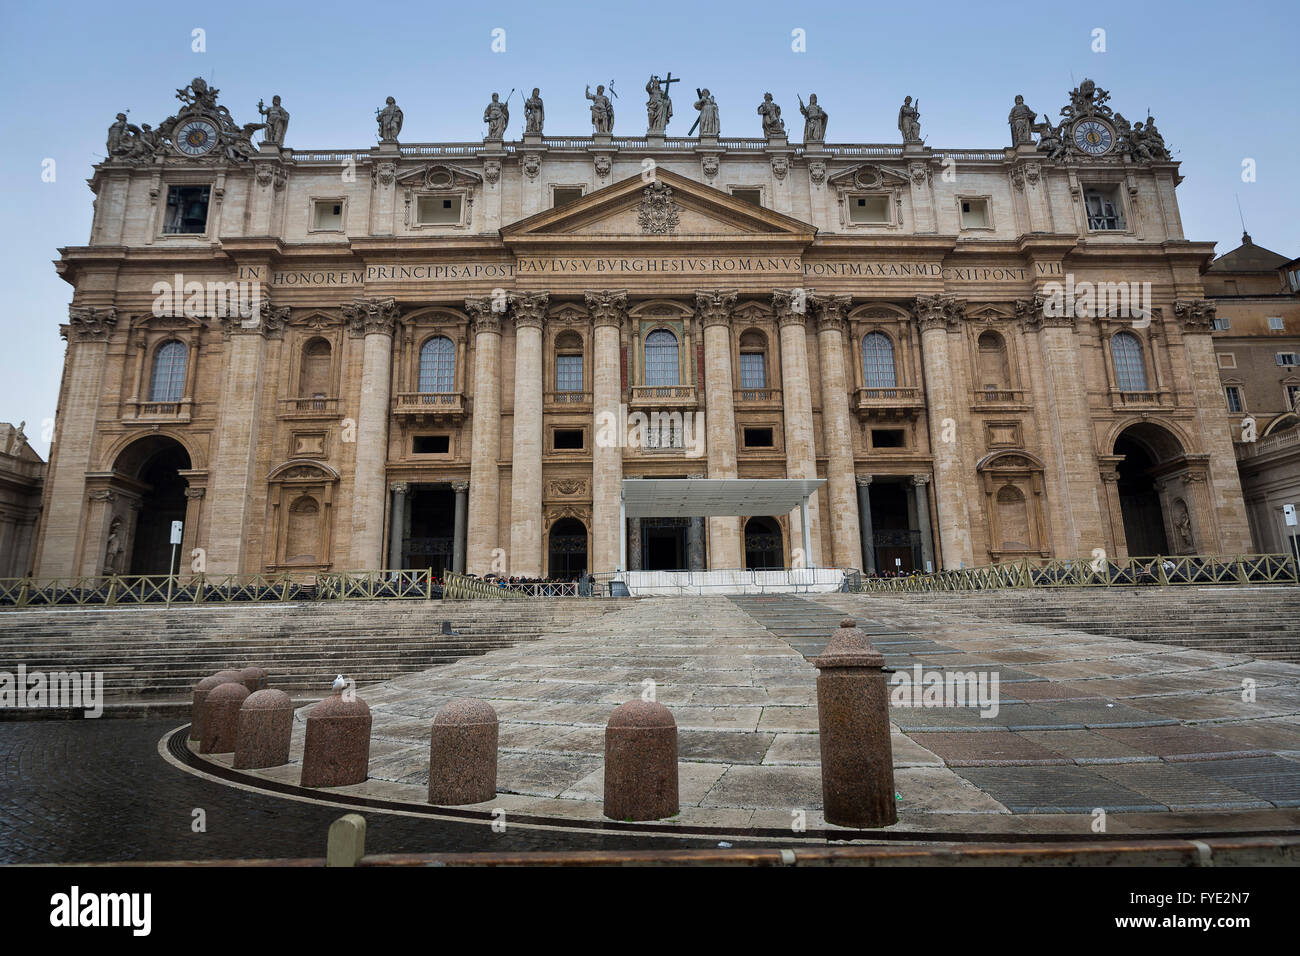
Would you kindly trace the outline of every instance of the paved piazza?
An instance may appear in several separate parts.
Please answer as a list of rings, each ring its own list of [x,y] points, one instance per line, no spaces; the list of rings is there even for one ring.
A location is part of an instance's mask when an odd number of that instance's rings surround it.
[[[498,799],[452,812],[463,818],[487,820],[494,809],[525,825],[590,826],[646,833],[728,834],[738,839],[824,839],[837,831],[822,819],[814,668],[804,656],[819,653],[840,617],[851,612],[868,631],[891,669],[997,671],[1002,695],[997,715],[986,719],[976,709],[892,706],[893,754],[900,813],[896,831],[916,831],[919,839],[1030,835],[1088,837],[1102,808],[1107,834],[1278,832],[1300,825],[1300,665],[1096,636],[1077,631],[963,619],[877,598],[836,594],[804,598],[641,599],[601,618],[529,642],[360,690],[374,714],[369,781],[358,786],[280,794],[315,801],[370,801],[372,809],[432,811],[425,802],[430,724],[437,710],[453,696],[489,700],[501,718]],[[602,818],[603,727],[615,705],[640,696],[647,681],[654,681],[657,700],[670,708],[679,727],[681,813],[657,824],[616,824]],[[265,771],[240,771],[238,786],[297,785],[306,708],[297,713],[290,765]],[[188,762],[201,765],[233,784],[228,756],[193,756]],[[795,810],[802,810],[807,832],[794,831]],[[1254,701],[1242,702],[1246,680],[1254,681]]]

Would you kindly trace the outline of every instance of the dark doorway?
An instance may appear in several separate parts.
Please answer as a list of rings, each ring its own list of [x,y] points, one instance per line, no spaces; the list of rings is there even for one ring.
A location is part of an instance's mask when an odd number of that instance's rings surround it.
[[[920,535],[912,526],[911,506],[906,485],[899,481],[882,480],[877,476],[868,489],[871,506],[872,541],[875,557],[875,566],[879,574],[914,571],[920,564]]]
[[[1158,463],[1148,444],[1131,436],[1126,432],[1117,439],[1114,450],[1115,455],[1123,455],[1124,459],[1118,465],[1118,490],[1127,549],[1129,557],[1146,557],[1169,553],[1161,504],[1151,472]]]
[[[435,576],[441,576],[452,567],[454,536],[455,494],[449,487],[437,485],[414,485],[407,505],[410,519],[409,530],[403,541],[402,567],[408,569],[430,569]]]
[[[642,569],[649,571],[686,570],[688,518],[645,518],[642,524]]]
[[[752,517],[745,523],[744,534],[746,568],[753,570],[778,570],[784,568],[782,536],[779,524],[773,517]]]
[[[587,529],[577,518],[564,518],[555,522],[550,528],[548,548],[548,576],[553,580],[571,581],[580,578],[587,570]]]
[[[181,445],[173,440],[159,437],[151,440],[154,446],[134,475],[147,489],[143,495],[132,546],[128,573],[143,575],[162,575],[173,571],[171,532],[172,521],[185,521],[187,481],[178,473],[191,467],[189,455]]]

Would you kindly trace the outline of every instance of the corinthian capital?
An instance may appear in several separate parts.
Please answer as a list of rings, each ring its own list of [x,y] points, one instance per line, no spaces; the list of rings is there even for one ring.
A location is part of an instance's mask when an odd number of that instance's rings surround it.
[[[958,329],[961,318],[965,315],[965,304],[952,295],[947,293],[935,295],[923,295],[916,298],[914,307],[922,333],[935,328],[954,331]]]
[[[392,335],[399,310],[393,297],[376,298],[366,298],[358,297],[349,305],[343,306],[342,311],[345,318],[351,335],[357,337],[373,334]]]
[[[469,297],[465,298],[465,309],[470,316],[476,335],[485,333],[500,334],[501,330],[502,316],[508,306],[508,299],[503,295],[493,295],[491,296]]]
[[[772,296],[773,308],[780,328],[793,324],[805,325],[810,302],[815,298],[814,289],[796,288],[787,290],[781,289],[774,290]]]
[[[117,323],[117,313],[114,307],[69,306],[69,327],[76,341],[106,341]]]
[[[269,298],[260,297],[255,314],[246,317],[238,315],[225,314],[217,316],[217,322],[224,338],[229,339],[232,334],[237,333],[261,334],[269,338],[277,338],[281,336],[289,318],[290,311],[288,307],[273,307]]]
[[[1175,300],[1173,307],[1174,313],[1182,329],[1186,333],[1212,332],[1216,311],[1216,303],[1206,299],[1196,299],[1194,300]]]
[[[735,290],[721,291],[705,291],[697,290],[695,294],[696,302],[696,314],[703,327],[707,328],[714,325],[729,325],[731,311],[737,299],[739,293]]]
[[[847,312],[851,305],[852,297],[846,294],[830,295],[811,296],[812,302],[818,322],[818,331],[835,330],[843,330],[846,324],[845,317]]]
[[[594,328],[607,327],[621,328],[627,309],[627,290],[609,291],[585,291],[585,300],[592,317]]]
[[[1017,321],[1025,331],[1034,331],[1042,327],[1044,319],[1044,305],[1046,300],[1043,295],[1036,293],[1029,297],[1015,300],[1014,305]]]
[[[508,299],[510,311],[513,317],[516,327],[534,327],[539,329],[543,327],[549,301],[549,293],[526,293],[510,294]]]

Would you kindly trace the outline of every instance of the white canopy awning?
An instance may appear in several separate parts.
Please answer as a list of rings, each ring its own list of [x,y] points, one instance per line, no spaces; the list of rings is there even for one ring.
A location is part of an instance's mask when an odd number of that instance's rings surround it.
[[[629,518],[660,517],[757,516],[781,516],[799,508],[827,480],[823,479],[665,479],[631,478],[622,480],[622,494],[625,516]]]

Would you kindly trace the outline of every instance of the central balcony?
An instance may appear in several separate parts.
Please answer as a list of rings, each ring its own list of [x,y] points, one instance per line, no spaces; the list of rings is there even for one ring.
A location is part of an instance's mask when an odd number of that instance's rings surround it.
[[[972,390],[972,409],[977,410],[1024,410],[1028,408],[1026,391],[1019,389],[986,388]]]
[[[316,397],[294,398],[280,400],[278,404],[279,416],[286,419],[303,419],[326,418],[331,419],[339,417],[339,411],[340,403],[338,398]]]
[[[916,419],[925,406],[920,388],[910,387],[864,387],[856,389],[854,408],[860,418],[881,421]]]
[[[780,409],[782,405],[782,390],[777,388],[736,388],[733,394],[733,403],[746,409]]]
[[[642,407],[663,409],[668,408],[692,409],[698,406],[697,388],[692,385],[678,385],[676,386],[631,386],[629,390],[629,407],[634,408]]]
[[[459,392],[409,392],[396,394],[391,408],[393,415],[420,421],[449,420],[453,421],[461,419],[465,413],[464,395]]]
[[[584,391],[567,391],[552,391],[544,393],[544,406],[547,410],[556,411],[590,411],[592,402],[592,393]]]

